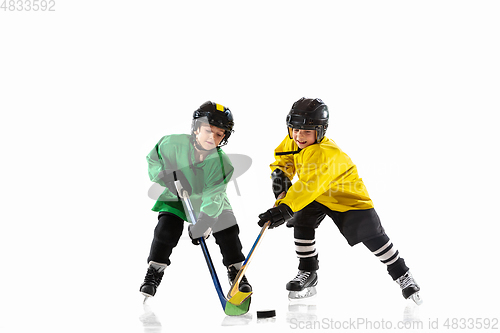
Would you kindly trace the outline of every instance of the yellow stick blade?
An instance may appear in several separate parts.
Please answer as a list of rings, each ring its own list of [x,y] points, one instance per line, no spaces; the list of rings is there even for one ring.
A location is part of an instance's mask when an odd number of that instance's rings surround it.
[[[252,292],[238,292],[232,297],[228,299],[228,303],[229,302],[234,305],[239,305],[241,304],[252,295]]]

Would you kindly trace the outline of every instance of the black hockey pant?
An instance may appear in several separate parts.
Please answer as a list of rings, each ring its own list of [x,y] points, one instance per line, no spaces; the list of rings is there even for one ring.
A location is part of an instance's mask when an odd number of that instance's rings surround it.
[[[351,246],[361,242],[383,263],[387,266],[387,271],[394,281],[409,270],[405,263],[404,259],[399,256],[399,252],[393,245],[381,224],[378,216],[374,209],[339,212],[333,211],[315,201],[300,211],[295,213],[293,219],[289,221],[287,225],[294,228],[294,239],[297,257],[299,258],[299,269],[312,271],[319,269],[319,264],[318,255],[315,244],[315,230],[327,215],[333,220],[342,234]]]
[[[173,248],[177,246],[179,240],[182,234],[184,226],[184,220],[173,214],[163,212],[159,214],[158,223],[154,231],[154,237],[151,246],[148,262],[152,261],[169,265],[171,264],[170,258]],[[217,245],[219,246],[222,256],[224,265],[228,266],[232,264],[241,262],[246,259],[242,252],[242,246],[239,237],[239,228],[236,222],[233,226],[214,233],[213,236]],[[225,210],[225,214],[231,214],[233,213]]]

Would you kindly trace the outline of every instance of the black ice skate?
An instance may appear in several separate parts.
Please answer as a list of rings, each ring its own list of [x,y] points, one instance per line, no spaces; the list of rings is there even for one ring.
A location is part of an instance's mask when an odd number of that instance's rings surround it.
[[[152,262],[150,262],[144,281],[140,288],[140,292],[145,296],[144,302],[146,302],[147,298],[155,295],[157,289],[161,282],[162,278],[164,274],[164,270],[167,266],[163,264],[159,264]]]
[[[314,296],[317,292],[316,287],[318,279],[316,271],[307,271],[299,270],[295,278],[288,282],[286,288],[289,292],[288,298],[291,300],[306,298]]]
[[[245,292],[247,293],[252,291],[252,288],[247,279],[244,275],[243,276],[240,282],[238,290],[241,292]],[[232,265],[231,264],[228,268],[228,272],[227,272],[230,285],[232,286],[235,279],[238,273],[238,269]]]
[[[408,270],[403,276],[399,277],[396,281],[402,290],[402,293],[405,299],[411,298],[417,305],[423,304],[423,300],[421,299],[419,294],[420,288],[414,279],[411,273]]]

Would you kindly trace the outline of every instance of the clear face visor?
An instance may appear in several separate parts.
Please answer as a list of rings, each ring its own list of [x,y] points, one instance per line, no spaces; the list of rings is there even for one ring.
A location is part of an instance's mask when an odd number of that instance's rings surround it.
[[[199,146],[199,143],[197,139],[197,133],[199,133],[201,127],[204,126],[215,126],[216,128],[224,131],[223,137],[221,141],[218,146],[219,147],[224,145],[227,144],[227,140],[229,137],[231,133],[224,129],[216,126],[217,125],[210,124],[208,117],[204,116],[194,119],[192,123],[192,130],[191,132],[196,144]],[[215,134],[212,128],[212,134],[213,132],[215,137]]]
[[[205,124],[208,125],[209,125],[208,117],[204,116],[205,117],[200,117],[193,120],[192,133],[199,131],[200,127]]]

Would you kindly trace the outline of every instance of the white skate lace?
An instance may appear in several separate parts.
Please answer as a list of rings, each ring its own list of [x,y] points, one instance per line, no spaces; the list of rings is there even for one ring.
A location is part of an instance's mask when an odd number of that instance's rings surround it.
[[[304,284],[305,282],[309,277],[311,273],[306,271],[299,271],[297,275],[293,280],[293,281],[297,281],[301,284]]]
[[[412,276],[409,272],[405,274],[397,280],[399,285],[400,285],[401,289],[404,289],[411,285],[415,285],[416,284]]]

